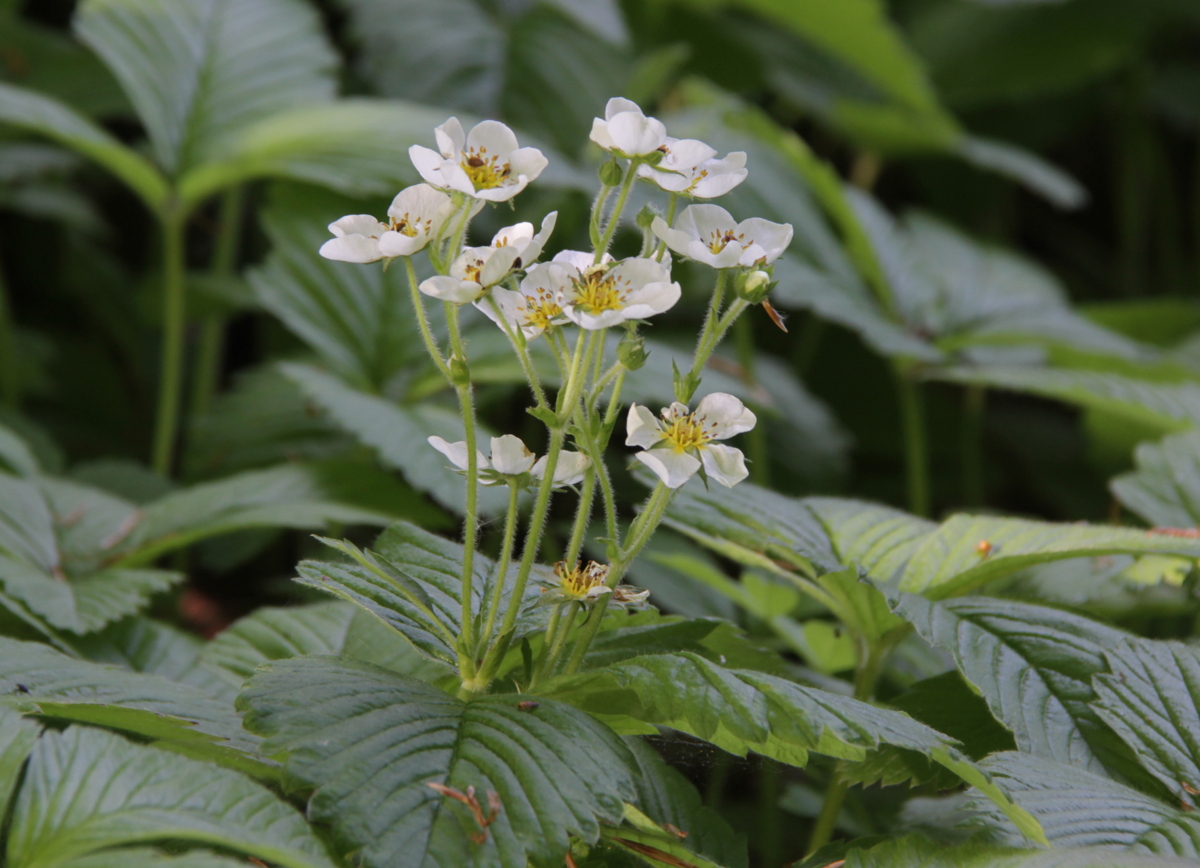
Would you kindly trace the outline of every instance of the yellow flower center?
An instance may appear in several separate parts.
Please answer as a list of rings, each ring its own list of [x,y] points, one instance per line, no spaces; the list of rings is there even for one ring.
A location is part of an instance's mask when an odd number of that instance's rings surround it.
[[[740,243],[744,235],[735,235],[732,229],[718,230],[711,233],[708,245],[709,250],[714,254],[720,253],[729,243],[734,242]]]
[[[696,418],[696,414],[676,415],[668,409],[663,411],[663,438],[677,453],[700,448],[713,440],[712,434],[705,430],[705,417]],[[709,428],[714,431],[717,423],[712,423]]]
[[[580,278],[573,280],[577,305],[584,308],[592,315],[611,310],[619,311],[625,307],[625,300],[631,290],[626,280],[625,288],[621,288],[621,282],[603,266],[593,266],[584,272]]]
[[[498,156],[487,157],[487,148],[481,148],[477,151],[473,150],[464,152],[464,160],[460,163],[476,190],[494,189],[507,182],[511,173],[511,166],[507,163],[500,164]]]
[[[475,259],[464,266],[464,279],[472,281],[476,283],[481,283],[481,272],[485,262],[481,259]]]
[[[568,570],[565,563],[561,561],[554,565],[554,573],[559,580],[561,589],[564,595],[578,599],[584,599],[591,590],[605,586],[610,567],[589,560],[585,566],[576,565],[573,569]]]
[[[521,307],[524,317],[524,325],[535,327],[545,330],[551,328],[562,314],[562,309],[555,299],[552,293],[541,286],[535,289],[536,297],[525,295]]]
[[[422,229],[420,220],[413,220],[407,212],[401,218],[392,218],[390,222],[390,227],[392,231],[396,231],[409,237],[415,237]],[[427,218],[424,222],[423,231],[427,234],[431,231],[432,220]]]

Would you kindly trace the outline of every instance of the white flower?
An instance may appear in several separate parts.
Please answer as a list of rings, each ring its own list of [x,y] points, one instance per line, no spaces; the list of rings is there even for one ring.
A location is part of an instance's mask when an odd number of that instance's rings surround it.
[[[327,227],[336,236],[321,247],[320,254],[327,259],[358,263],[367,263],[398,256],[409,256],[423,249],[440,229],[453,211],[453,203],[448,195],[425,184],[420,184],[405,189],[397,194],[388,210],[389,223],[385,224],[368,215],[347,215]]]
[[[476,300],[475,304],[482,312],[499,325],[506,323],[512,328],[520,328],[527,339],[532,339],[552,327],[568,322],[560,304],[562,293],[570,284],[570,271],[561,264],[552,262],[535,265],[521,282],[519,292],[497,287],[489,293],[489,297]]]
[[[702,399],[693,413],[684,404],[674,403],[657,418],[646,407],[635,404],[631,406],[627,419],[627,445],[640,447],[644,450],[635,457],[648,467],[671,489],[680,487],[703,466],[706,475],[729,488],[749,476],[740,450],[714,442],[751,430],[756,425],[756,417],[738,398],[725,393],[714,393]]]
[[[676,219],[674,228],[668,227],[663,218],[655,218],[651,230],[675,252],[716,268],[728,268],[740,265],[748,267],[771,263],[783,253],[791,242],[793,231],[791,224],[779,224],[760,218],[753,218],[737,223],[725,209],[711,204],[689,205]]]
[[[487,247],[465,248],[451,265],[448,275],[439,275],[426,279],[418,288],[427,295],[460,304],[477,300],[491,287],[503,280],[513,268],[527,267],[539,256],[556,223],[557,212],[550,212],[543,221],[541,229],[535,236],[532,224],[523,223],[501,229]],[[487,313],[491,305],[479,305]]]
[[[477,450],[476,463],[480,483],[484,485],[494,485],[506,483],[509,477],[529,473],[537,458],[519,438],[511,434],[491,438],[491,454],[490,459]],[[466,471],[468,467],[467,445],[465,441],[451,443],[438,436],[430,436],[427,442],[448,458],[457,470]]]
[[[643,603],[649,597],[649,591],[622,584],[612,588],[606,583],[612,567],[589,560],[586,564],[576,563],[574,567],[568,567],[564,561],[560,561],[552,568],[557,583],[548,583],[543,586],[543,603],[550,604],[569,602],[592,602],[608,594],[610,601],[620,606]]]
[[[640,107],[632,101],[621,98],[612,98],[607,102],[604,120],[594,118],[590,136],[591,140],[605,149],[626,157],[645,156],[659,150],[667,141],[665,126],[658,119],[645,116]]]
[[[591,459],[580,453],[565,450],[560,452],[556,463],[553,481],[553,487],[559,487],[577,484],[582,480],[586,471],[591,465]],[[545,475],[545,469],[547,465],[547,456],[543,456],[537,460],[530,472],[536,478],[543,479]]]
[[[590,263],[581,268],[574,262],[555,258],[566,270],[567,282],[561,291],[559,303],[565,316],[577,325],[590,330],[607,328],[628,320],[643,318],[666,311],[679,300],[681,293],[679,284],[671,281],[669,267],[652,259],[636,257],[594,265]]]
[[[668,137],[664,146],[664,156],[657,165],[642,165],[638,167],[638,176],[651,181],[667,192],[678,193],[697,198],[709,199],[725,195],[747,177],[745,152],[732,152],[722,159],[715,159],[716,151],[705,143],[694,139],[680,140]]]
[[[465,136],[460,122],[453,116],[434,131],[439,151],[416,145],[409,147],[410,158],[422,177],[432,186],[463,193],[475,198],[494,202],[510,200],[541,174],[548,162],[539,150],[531,147],[519,148],[515,134],[503,123],[491,120],[480,122]]]

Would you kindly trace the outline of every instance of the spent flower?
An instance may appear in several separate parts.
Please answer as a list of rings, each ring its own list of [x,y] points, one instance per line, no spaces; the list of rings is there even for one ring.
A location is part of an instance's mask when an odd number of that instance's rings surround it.
[[[651,229],[672,251],[715,268],[754,267],[774,262],[787,248],[792,239],[793,229],[790,224],[781,224],[760,218],[751,218],[738,223],[724,208],[709,204],[689,205],[676,219],[674,227],[669,227],[664,219],[656,218]]]
[[[749,476],[741,450],[716,442],[753,429],[757,418],[739,399],[726,393],[713,393],[702,399],[694,412],[682,403],[673,403],[656,418],[645,405],[632,404],[627,419],[627,445],[643,448],[635,457],[657,475],[664,484],[673,489],[681,486],[703,467],[706,476],[729,488]]]
[[[518,140],[510,128],[498,121],[484,120],[466,134],[457,118],[452,117],[434,131],[439,151],[417,145],[410,146],[409,152],[412,162],[425,181],[444,190],[455,191],[477,199],[496,202],[509,200],[519,193],[544,170],[548,162],[540,150],[530,147],[518,147]]]
[[[648,598],[649,591],[626,585],[610,587],[607,583],[611,567],[591,560],[584,564],[579,563],[569,568],[563,560],[554,565],[553,573],[558,583],[543,586],[543,603],[590,602],[609,594],[611,601],[619,605],[640,604]]]

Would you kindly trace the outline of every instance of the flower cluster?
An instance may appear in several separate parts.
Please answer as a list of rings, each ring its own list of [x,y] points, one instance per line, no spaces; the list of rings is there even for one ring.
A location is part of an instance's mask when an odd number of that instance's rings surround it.
[[[509,201],[538,179],[549,162],[537,148],[520,147],[516,134],[501,122],[483,121],[467,133],[454,117],[435,130],[436,149],[413,145],[408,154],[423,181],[398,193],[384,221],[369,215],[349,215],[333,222],[321,255],[353,264],[404,259],[416,319],[430,356],[460,401],[465,439],[453,443],[434,435],[427,440],[467,480],[461,663],[464,689],[479,690],[496,675],[545,531],[553,492],[571,486],[578,497],[575,521],[542,599],[555,607],[531,680],[554,673],[580,610],[643,602],[647,593],[619,583],[662,519],[676,490],[694,476],[731,487],[749,476],[745,456],[725,441],[755,428],[756,415],[732,394],[710,393],[689,409],[708,362],[731,324],[754,304],[766,304],[773,264],[792,241],[792,227],[759,218],[736,220],[726,209],[704,202],[679,208],[680,199],[711,199],[728,193],[747,177],[746,154],[737,151],[724,156],[702,141],[669,137],[665,124],[629,100],[614,98],[594,121],[590,137],[606,154],[588,227],[592,249],[546,252],[560,215],[506,226],[481,247],[468,244],[471,221],[486,204]],[[689,368],[674,374],[675,401],[657,415],[636,402],[627,409],[625,443],[659,483],[624,532],[604,456],[620,416],[626,374],[643,366],[647,353],[640,329],[678,303],[683,292],[671,274],[675,256],[712,268],[716,281]],[[459,317],[471,305],[501,328],[512,347],[534,397],[529,412],[546,425],[548,446],[540,456],[512,433],[490,438],[490,452],[479,449],[471,369]],[[514,585],[494,579],[480,614],[471,610],[474,553],[478,534],[477,486],[506,486],[510,498],[496,576],[509,576],[523,489],[537,489]],[[636,220],[642,236],[641,250],[617,257],[611,250],[632,186],[640,181],[667,194],[666,208]],[[603,504],[607,563],[581,559],[596,500]],[[443,350],[424,310],[428,298],[444,301],[449,351]],[[577,666],[600,621],[589,615],[566,669]],[[420,280],[411,258],[424,250],[435,274]],[[547,364],[557,366],[557,379],[543,384]],[[624,332],[617,342],[604,335],[611,328]]]

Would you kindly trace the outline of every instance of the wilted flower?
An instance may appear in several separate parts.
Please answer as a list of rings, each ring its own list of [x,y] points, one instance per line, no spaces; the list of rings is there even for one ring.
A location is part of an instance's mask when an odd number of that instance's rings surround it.
[[[420,283],[420,291],[434,297],[460,304],[477,300],[490,287],[502,281],[513,268],[527,267],[539,256],[556,223],[557,212],[552,212],[543,219],[541,230],[535,236],[531,223],[521,223],[498,231],[488,247],[466,247],[451,265],[448,275],[435,275]]]
[[[622,584],[613,589],[606,584],[611,567],[590,560],[584,565],[578,563],[572,568],[568,568],[565,562],[559,561],[552,570],[559,583],[544,588],[544,601],[548,603],[575,602],[589,602],[610,593],[612,601],[620,605],[644,603],[650,592]]]
[[[329,225],[329,229],[336,237],[326,242],[320,249],[321,256],[333,260],[358,263],[366,263],[399,256],[408,256],[420,251],[442,227],[453,211],[453,203],[448,195],[424,183],[404,189],[397,194],[388,210],[389,222],[385,224],[370,215],[348,215]]]
[[[565,282],[560,290],[559,301],[564,316],[583,328],[591,330],[611,327],[627,320],[643,318],[666,311],[678,301],[681,295],[680,284],[671,281],[669,266],[651,259],[636,257],[615,261],[608,257],[599,264],[592,264],[592,257],[569,252],[569,256],[557,255],[554,261],[564,267]]]
[[[436,187],[460,192],[475,198],[495,202],[508,200],[518,194],[545,169],[548,161],[538,149],[530,147],[520,148],[515,135],[505,124],[491,120],[480,122],[465,136],[460,122],[453,116],[434,131],[439,151],[416,145],[409,148],[410,158],[424,180]]]
[[[651,181],[666,191],[704,199],[714,198],[728,193],[748,176],[745,152],[732,152],[722,159],[715,159],[717,152],[704,142],[692,139],[681,140],[667,137],[662,158],[656,165],[642,165],[638,167],[638,177]]]
[[[659,150],[667,141],[665,126],[658,119],[646,116],[637,104],[627,99],[616,97],[607,102],[604,120],[594,118],[590,136],[591,140],[605,149],[626,157],[645,156]]]
[[[706,475],[729,488],[749,476],[741,450],[714,442],[751,430],[756,425],[756,417],[738,398],[725,393],[714,393],[702,399],[694,413],[685,405],[675,402],[657,418],[644,406],[632,404],[627,419],[627,445],[640,447],[644,450],[635,457],[648,467],[670,488],[679,488],[703,466]]]
[[[675,252],[716,268],[728,268],[740,265],[748,267],[771,263],[783,253],[791,242],[793,231],[791,225],[775,223],[761,218],[753,218],[737,223],[725,209],[711,204],[700,204],[687,207],[676,220],[674,228],[668,226],[662,218],[655,218],[651,230]]]

